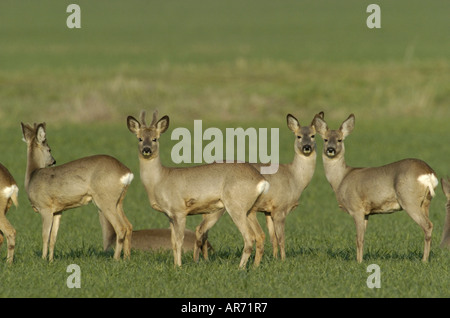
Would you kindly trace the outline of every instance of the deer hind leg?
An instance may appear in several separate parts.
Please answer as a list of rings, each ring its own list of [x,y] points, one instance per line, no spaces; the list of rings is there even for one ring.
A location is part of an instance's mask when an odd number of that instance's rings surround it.
[[[13,261],[15,245],[16,230],[14,228],[6,218],[6,213],[11,204],[9,199],[7,202],[1,202],[0,205],[0,248],[3,241],[3,236],[5,236],[7,240],[7,263],[12,263]]]
[[[215,224],[225,212],[225,208],[223,210],[209,214],[204,214],[203,219],[199,226],[197,226],[196,231],[196,242],[194,246],[194,261],[198,263],[200,250],[202,251],[204,259],[208,261],[208,245],[207,241],[209,229],[213,227]]]
[[[116,234],[114,229],[110,222],[107,219],[103,213],[99,209],[99,219],[102,230],[103,248],[104,251],[107,251],[112,245],[116,239]]]
[[[424,232],[424,252],[423,256],[422,261],[426,262],[429,257],[431,246],[431,240],[433,225],[431,221],[429,220],[428,215],[430,201],[428,200],[421,206],[417,205],[413,206],[411,203],[409,206],[404,206],[404,209],[413,220],[421,227]]]
[[[93,198],[100,212],[113,228],[116,236],[116,244],[113,256],[115,260],[119,260],[121,255],[127,230],[123,220],[117,213],[115,203],[108,200],[104,200],[101,198]],[[111,238],[111,236],[106,235],[103,233],[104,242]],[[105,228],[108,229],[108,227]]]
[[[126,189],[124,189],[117,205],[117,208],[118,214],[121,218],[126,228],[126,232],[124,240],[124,247],[123,245],[124,253],[124,258],[126,259],[130,258],[131,252],[131,245],[132,229],[133,229],[132,225],[127,218],[123,209],[123,201],[125,197],[126,191]]]
[[[253,232],[255,236],[256,244],[256,249],[255,258],[253,266],[258,267],[261,261],[264,251],[264,247],[265,235],[257,219],[256,212],[252,211],[248,214],[248,220]]]
[[[242,255],[239,267],[240,269],[244,269],[252,252],[253,244],[255,240],[255,235],[249,223],[245,210],[227,207],[227,211],[235,224],[238,228],[244,240],[244,246]]]

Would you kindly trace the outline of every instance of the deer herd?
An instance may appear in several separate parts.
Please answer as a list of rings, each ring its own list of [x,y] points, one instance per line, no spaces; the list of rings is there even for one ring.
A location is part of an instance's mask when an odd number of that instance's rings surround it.
[[[123,209],[123,201],[134,176],[130,169],[113,157],[105,155],[96,155],[79,159],[57,166],[47,140],[46,123],[21,124],[24,141],[27,145],[27,162],[24,187],[33,210],[42,216],[42,258],[52,261],[60,221],[63,211],[93,202],[98,209],[105,251],[115,243],[114,259],[129,258],[132,249],[173,249],[174,266],[181,266],[182,251],[193,250],[194,261],[198,261],[201,252],[204,258],[208,259],[208,250],[212,248],[208,241],[208,232],[226,211],[243,237],[244,245],[239,267],[245,268],[255,244],[254,266],[259,266],[263,255],[265,235],[258,221],[256,212],[265,213],[266,224],[273,250],[273,257],[285,260],[285,224],[287,215],[298,206],[301,194],[311,181],[315,170],[317,152],[315,138],[317,133],[323,140],[322,159],[326,178],[334,191],[339,207],[352,216],[356,227],[356,260],[362,263],[364,238],[369,215],[389,213],[404,210],[423,229],[425,241],[422,261],[427,261],[429,257],[433,225],[429,219],[429,208],[438,183],[436,174],[431,167],[419,159],[406,159],[379,167],[357,168],[346,166],[344,140],[353,130],[356,118],[352,113],[337,130],[329,130],[322,111],[315,116],[310,125],[302,126],[294,116],[287,114],[287,126],[295,136],[293,162],[280,165],[275,174],[262,174],[261,169],[265,164],[239,162],[215,163],[179,168],[168,167],[161,164],[159,137],[169,128],[169,116],[159,118],[156,110],[149,125],[146,121],[146,112],[142,111],[138,120],[132,116],[127,117],[127,127],[138,139],[138,155],[140,167],[140,176],[152,208],[167,215],[171,229],[151,229],[134,231]],[[18,206],[18,187],[13,177],[4,166],[0,164],[0,247],[6,237],[7,243],[7,262],[12,264],[14,255],[16,231],[5,216],[12,204]],[[450,179],[441,178],[442,188],[447,200],[441,247],[450,247]],[[202,214],[204,218],[194,232],[185,228],[186,216]]]

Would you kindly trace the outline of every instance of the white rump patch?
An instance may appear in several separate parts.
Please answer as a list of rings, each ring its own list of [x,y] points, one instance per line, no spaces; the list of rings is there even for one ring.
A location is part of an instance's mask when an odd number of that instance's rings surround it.
[[[17,186],[18,185],[12,185],[9,187],[5,187],[2,192],[3,194],[6,198],[11,198],[12,195],[16,193],[17,194],[19,190]]]
[[[122,176],[120,180],[122,184],[127,185],[131,184],[132,181],[134,177],[135,176],[131,173],[127,173],[126,175]]]
[[[269,182],[265,180],[264,180],[259,183],[258,182],[257,189],[257,190],[260,194],[265,193],[269,190],[270,186]]]
[[[434,187],[435,188],[436,188],[438,184],[438,180],[436,176],[435,175],[430,173],[431,174],[426,174],[419,176],[417,180],[427,187],[428,187],[429,190],[432,197],[436,196],[435,195]]]

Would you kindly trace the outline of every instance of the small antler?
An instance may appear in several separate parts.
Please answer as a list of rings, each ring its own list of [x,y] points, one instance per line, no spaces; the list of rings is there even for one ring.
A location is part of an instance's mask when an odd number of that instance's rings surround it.
[[[151,126],[157,125],[156,124],[158,120],[158,110],[155,110],[153,114],[153,118],[151,124]]]
[[[141,123],[144,127],[148,126],[146,124],[145,118],[146,114],[146,111],[145,110],[141,110],[140,117]]]

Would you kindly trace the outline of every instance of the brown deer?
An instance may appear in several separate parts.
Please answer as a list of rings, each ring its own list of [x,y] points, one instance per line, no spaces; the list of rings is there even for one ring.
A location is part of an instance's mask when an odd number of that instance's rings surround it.
[[[4,240],[4,236],[7,240],[7,263],[12,263],[13,261],[15,245],[16,230],[14,228],[10,223],[6,217],[7,212],[13,203],[17,208],[18,204],[17,198],[19,189],[14,179],[8,170],[0,163],[0,248]]]
[[[441,178],[441,183],[442,189],[447,199],[446,208],[446,213],[442,238],[440,245],[440,247],[444,248],[445,247],[450,247],[450,179],[446,178],[448,179]]]
[[[136,230],[132,232],[131,247],[133,249],[147,251],[168,250],[172,250],[171,233],[171,229],[150,229]],[[184,234],[184,239],[182,247],[183,252],[193,251],[196,244],[196,233],[190,230],[185,229]],[[207,248],[212,250],[212,246],[207,241]]]
[[[215,222],[226,210],[238,228],[244,239],[244,247],[239,267],[244,268],[252,251],[254,241],[256,241],[256,252],[253,266],[258,266],[262,258],[264,245],[264,234],[252,209],[259,196],[269,188],[269,184],[259,172],[249,164],[243,163],[215,163],[190,167],[174,168],[166,167],[161,164],[159,153],[159,137],[169,128],[169,117],[165,116],[159,119],[156,111],[153,115],[153,120],[148,127],[145,121],[145,111],[141,111],[140,122],[132,116],[128,116],[127,121],[128,128],[138,139],[140,170],[140,176],[148,195],[151,206],[156,210],[162,212],[169,218],[175,266],[181,266],[181,255],[186,219],[188,215],[211,213],[215,216],[211,218],[204,218],[203,222],[196,228],[197,242],[194,251],[194,260],[198,260],[199,248],[206,250],[205,245],[206,233]]]
[[[314,125],[301,126],[298,120],[293,115],[287,114],[287,126],[296,136],[294,144],[294,160],[288,164],[280,164],[276,173],[263,175],[270,184],[270,189],[262,195],[255,205],[255,210],[265,212],[266,216],[266,221],[273,248],[273,256],[278,258],[278,247],[279,245],[281,259],[285,260],[285,223],[287,215],[298,206],[300,197],[305,188],[308,186],[314,174],[316,162],[316,148],[315,137],[316,131]],[[263,164],[253,164],[261,171]],[[318,115],[323,117],[323,112]]]
[[[416,159],[406,159],[379,167],[361,168],[348,167],[345,161],[344,139],[354,130],[355,117],[352,113],[342,124],[338,130],[330,130],[323,118],[316,116],[314,122],[317,131],[324,140],[322,157],[326,177],[335,193],[339,206],[353,217],[356,227],[357,262],[362,262],[364,238],[368,220],[370,215],[388,213],[404,210],[423,229],[425,236],[425,241],[423,261],[427,261],[430,253],[431,237],[433,225],[428,217],[431,200],[435,194],[434,189],[438,185],[438,180],[434,171],[423,161]]]
[[[27,144],[27,165],[25,179],[25,188],[30,202],[34,210],[40,213],[43,224],[42,230],[43,246],[42,258],[46,258],[48,253],[49,262],[53,260],[54,249],[61,216],[63,211],[84,205],[93,200],[99,211],[100,221],[102,227],[104,247],[108,246],[112,235],[116,235],[116,243],[114,259],[119,259],[123,248],[125,258],[130,258],[131,238],[132,226],[124,214],[122,204],[129,185],[133,179],[133,175],[130,170],[115,158],[105,155],[98,155],[86,157],[57,166],[50,149],[47,140],[45,123],[30,125],[22,123],[22,130],[24,139]]]

